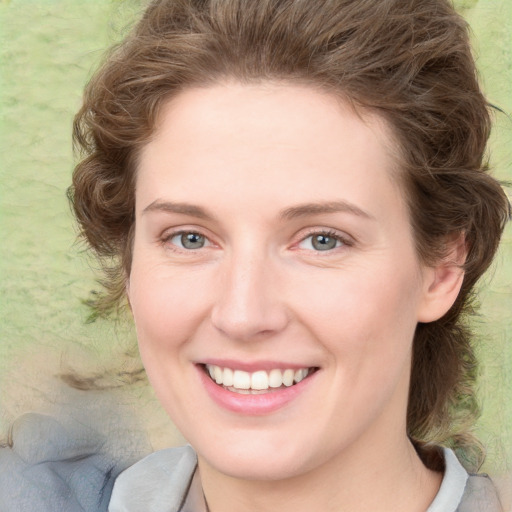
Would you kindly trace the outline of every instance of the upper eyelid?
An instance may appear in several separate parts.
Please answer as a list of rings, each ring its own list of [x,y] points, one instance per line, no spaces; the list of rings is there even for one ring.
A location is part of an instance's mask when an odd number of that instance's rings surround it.
[[[345,244],[350,245],[355,243],[354,237],[344,232],[331,228],[309,228],[306,232],[298,235],[294,243],[298,243],[303,241],[312,236],[317,235],[325,235],[333,237],[339,240],[344,242]]]
[[[336,238],[346,245],[354,245],[356,241],[354,237],[345,232],[333,228],[321,227],[312,227],[308,228],[304,228],[294,235],[290,244],[294,246],[312,236],[322,234]],[[180,227],[164,229],[159,237],[159,239],[165,242],[178,235],[186,233],[195,233],[206,238],[211,245],[218,245],[215,241],[215,237],[208,234],[206,229],[193,226],[188,227]]]
[[[171,238],[180,234],[189,233],[194,233],[202,236],[206,238],[210,241],[212,241],[212,237],[205,232],[204,228],[188,227],[177,227],[175,228],[168,228],[163,230],[159,236],[159,238],[163,239],[167,239]]]
[[[187,252],[196,252],[206,248],[209,248],[216,245],[211,236],[209,236],[200,229],[188,228],[170,228],[165,230],[159,235],[158,240],[161,245],[170,244],[171,240],[175,237],[184,234],[189,233],[193,233],[199,235],[203,237],[208,241],[208,245],[200,248],[194,249],[186,249]],[[183,249],[175,244],[171,244],[179,251],[183,251]]]

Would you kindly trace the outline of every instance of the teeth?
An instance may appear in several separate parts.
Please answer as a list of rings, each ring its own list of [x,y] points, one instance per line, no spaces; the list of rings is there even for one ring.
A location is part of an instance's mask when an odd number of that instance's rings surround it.
[[[261,370],[251,373],[240,370],[234,370],[230,368],[224,368],[214,365],[206,365],[206,369],[211,378],[218,384],[245,393],[250,393],[250,390],[261,391],[267,390],[270,388],[279,388],[283,386],[289,387],[296,383],[300,382],[310,374],[310,368],[304,368],[296,370],[290,369],[281,370],[279,369],[273,369],[269,371]]]
[[[298,383],[304,379],[307,375],[308,371],[304,369],[298,369],[300,370],[296,370],[294,376],[294,380],[297,384]]]
[[[237,370],[233,371],[233,382],[232,386],[239,389],[251,389],[251,376],[248,372]],[[219,382],[218,384],[223,384],[223,382]]]
[[[288,369],[283,372],[283,384],[288,387],[292,385],[294,380],[294,374],[295,374],[294,370]]]
[[[233,386],[234,382],[234,371],[229,368],[224,368],[223,371],[223,382],[222,380],[223,385],[228,386]]]
[[[214,379],[218,385],[223,383],[223,372],[221,368],[217,366],[215,366],[214,369]]]
[[[269,372],[269,386],[273,388],[277,388],[282,386],[283,382],[282,378],[282,374],[281,370],[277,369],[274,369]]]
[[[251,374],[251,388],[257,390],[263,390],[268,389],[269,385],[269,379],[268,375],[266,371],[258,371]]]

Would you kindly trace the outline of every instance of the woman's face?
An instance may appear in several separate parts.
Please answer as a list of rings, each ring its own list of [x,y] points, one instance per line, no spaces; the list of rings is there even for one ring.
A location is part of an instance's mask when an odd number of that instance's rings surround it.
[[[417,322],[424,316],[430,271],[418,262],[404,199],[390,155],[393,145],[385,124],[370,114],[363,119],[334,97],[307,87],[268,83],[245,85],[231,83],[185,91],[165,106],[154,138],[142,151],[136,185],[136,225],[132,267],[127,290],[137,329],[141,355],[151,382],[167,412],[199,454],[200,464],[229,475],[247,478],[277,479],[300,474],[406,438],[405,423],[412,340]]]

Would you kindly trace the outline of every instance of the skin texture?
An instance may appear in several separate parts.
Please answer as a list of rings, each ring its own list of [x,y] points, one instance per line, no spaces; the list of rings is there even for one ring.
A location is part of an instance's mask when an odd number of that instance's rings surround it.
[[[463,273],[456,266],[464,256],[463,242],[454,242],[451,257],[435,267],[424,267],[417,258],[405,203],[391,156],[393,140],[385,124],[375,115],[360,116],[333,96],[302,86],[272,83],[246,85],[227,83],[183,92],[164,107],[156,133],[141,153],[136,184],[136,225],[132,269],[126,286],[136,325],[141,355],[151,382],[166,411],[198,453],[203,488],[212,512],[238,510],[342,510],[398,510],[425,510],[437,492],[441,476],[426,470],[407,439],[405,423],[412,340],[417,321],[434,321],[447,311],[459,291]],[[258,415],[233,412],[217,404],[205,390],[201,363],[228,358],[232,365],[318,368],[292,400],[273,412]],[[338,240],[331,250],[318,251],[312,244],[312,235],[324,233]],[[188,250],[182,244],[182,232],[204,236],[204,246]]]

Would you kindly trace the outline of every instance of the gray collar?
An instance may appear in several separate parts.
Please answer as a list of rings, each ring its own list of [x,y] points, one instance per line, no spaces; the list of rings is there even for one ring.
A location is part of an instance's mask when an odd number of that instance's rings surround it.
[[[116,480],[109,507],[109,512],[207,512],[197,467],[197,458],[193,449],[189,446],[184,447],[167,449],[151,454],[126,470]],[[456,512],[462,499],[468,478],[468,474],[451,450],[443,448],[446,468],[441,487],[436,497],[426,512]]]
[[[468,477],[468,474],[460,463],[452,450],[443,447],[445,466],[445,473],[439,490],[434,500],[429,507],[426,512],[456,512],[459,504],[462,498]]]
[[[116,480],[109,505],[109,512],[181,512],[189,491],[197,464],[197,458],[193,449],[189,445],[184,447],[167,449],[156,452],[144,458],[120,474]]]

